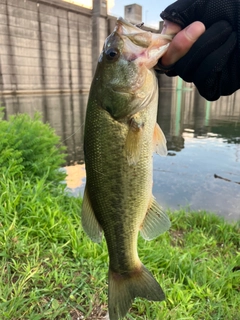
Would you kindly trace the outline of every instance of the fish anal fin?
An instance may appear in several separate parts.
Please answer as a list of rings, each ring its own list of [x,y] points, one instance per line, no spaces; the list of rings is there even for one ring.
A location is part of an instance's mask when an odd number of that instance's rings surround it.
[[[125,151],[129,165],[134,165],[138,162],[140,155],[142,143],[142,139],[144,130],[144,124],[141,120],[134,117],[129,122],[129,128],[125,144]]]
[[[140,229],[141,236],[146,240],[151,240],[155,238],[169,229],[171,225],[171,223],[168,216],[167,215],[161,208],[154,197],[152,197],[149,208],[144,219]]]
[[[155,125],[153,138],[153,142],[154,152],[162,156],[166,156],[167,154],[166,138],[165,138],[164,134],[158,124],[156,123]]]
[[[82,226],[84,230],[91,239],[91,240],[95,242],[100,243],[102,239],[102,229],[95,216],[89,197],[87,187],[86,185],[83,198],[82,209],[81,219],[82,221]]]
[[[156,301],[161,301],[165,299],[165,296],[163,290],[153,276],[145,266],[141,265],[139,269],[134,272],[130,272],[123,274],[119,274],[109,270],[109,275],[108,282],[109,280],[108,291],[108,303],[109,315],[111,320],[117,320],[124,317],[128,311],[135,297],[140,297],[145,298],[149,300]]]

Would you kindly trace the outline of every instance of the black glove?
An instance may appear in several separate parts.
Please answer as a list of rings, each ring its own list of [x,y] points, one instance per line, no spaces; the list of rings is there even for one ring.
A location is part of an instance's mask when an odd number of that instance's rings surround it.
[[[166,8],[160,15],[162,19],[171,21],[178,24],[183,28],[195,21],[202,21],[207,29],[193,45],[186,55],[173,65],[168,67],[161,66],[161,61],[159,61],[158,68],[163,72],[170,76],[174,76],[178,75],[187,82],[193,82],[198,89],[200,94],[208,100],[216,100],[222,95],[229,95],[240,88],[240,0],[179,0]]]

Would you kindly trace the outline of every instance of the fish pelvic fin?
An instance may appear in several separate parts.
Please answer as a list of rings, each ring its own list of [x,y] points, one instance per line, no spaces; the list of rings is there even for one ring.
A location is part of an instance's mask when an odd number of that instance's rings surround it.
[[[166,213],[165,213],[157,202],[155,198],[152,196],[147,213],[140,228],[140,233],[142,237],[146,240],[151,240],[155,238],[169,229],[171,225],[169,218]]]
[[[116,320],[121,319],[125,316],[129,309],[135,297],[140,297],[145,298],[149,300],[156,301],[161,301],[165,299],[165,295],[162,289],[158,283],[148,269],[143,265],[141,265],[141,268],[134,272],[122,274],[115,273],[109,269],[109,275],[108,282],[109,280],[108,294],[108,302],[109,316],[110,320]]]
[[[131,118],[129,122],[129,128],[125,144],[125,151],[129,165],[136,165],[139,160],[141,150],[143,133],[144,131],[144,123],[139,119],[136,117]]]
[[[167,154],[166,138],[165,138],[164,134],[161,129],[159,125],[156,123],[155,125],[153,138],[153,142],[154,152],[162,156],[166,156]]]
[[[82,212],[81,217],[83,230],[84,230],[93,242],[95,242],[100,243],[102,239],[102,229],[95,216],[89,197],[87,185],[86,185],[83,198],[82,207]]]

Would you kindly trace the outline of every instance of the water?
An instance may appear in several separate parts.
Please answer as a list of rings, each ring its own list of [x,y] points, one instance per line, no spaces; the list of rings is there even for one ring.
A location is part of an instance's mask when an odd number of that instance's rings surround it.
[[[166,208],[177,209],[181,207],[197,210],[205,210],[214,212],[230,220],[240,219],[240,96],[240,91],[229,97],[223,97],[216,102],[210,103],[204,99],[195,91],[188,91],[160,92],[160,96],[158,122],[167,136],[169,156],[165,158],[154,156],[154,176],[153,193],[161,204]]]
[[[194,90],[188,90],[160,91],[158,122],[166,135],[168,148],[168,157],[162,157],[154,154],[154,170],[153,193],[163,207],[172,209],[187,208],[197,210],[205,210],[213,212],[230,220],[240,220],[240,91],[228,97],[223,97],[216,102],[211,103],[205,100]],[[84,121],[88,96],[84,94],[63,95],[31,96],[2,96],[1,105],[6,107],[5,116],[6,120],[11,114],[19,113],[28,113],[32,115],[37,111],[41,112],[43,120],[50,123],[61,137],[68,150],[67,165],[84,162],[83,149],[83,139]],[[82,191],[84,187],[79,180],[79,187],[75,191]]]

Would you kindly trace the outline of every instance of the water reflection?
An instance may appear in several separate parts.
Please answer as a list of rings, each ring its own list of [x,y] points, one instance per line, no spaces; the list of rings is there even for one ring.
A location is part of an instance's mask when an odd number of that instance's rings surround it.
[[[158,121],[167,137],[169,155],[166,159],[154,155],[154,179],[153,192],[157,199],[166,208],[172,208],[187,207],[197,210],[203,209],[215,212],[228,218],[234,220],[240,219],[240,137],[240,91],[229,97],[223,97],[217,101],[211,103],[202,98],[196,90],[176,91],[172,92],[160,91]]]
[[[163,130],[167,138],[168,146],[169,150],[181,151],[184,147],[183,131],[192,130],[195,138],[202,137],[207,137],[209,133],[215,133],[219,136],[227,138],[229,143],[233,142],[238,143],[240,135],[240,91],[228,97],[223,97],[214,102],[210,102],[202,98],[199,94],[197,90],[177,90],[173,91],[160,91],[158,122]]]
[[[159,202],[166,208],[178,209],[180,207],[187,207],[197,210],[203,209],[215,212],[230,219],[236,220],[240,218],[240,171],[240,91],[229,97],[223,97],[215,102],[208,102],[201,97],[196,90],[189,88],[185,90],[168,90],[160,91],[158,122],[166,135],[168,148],[168,157],[163,158],[154,155],[154,183],[153,192]],[[1,97],[1,105],[5,107],[5,116],[6,120],[11,114],[20,113],[27,113],[32,115],[37,111],[41,112],[43,120],[49,122],[55,129],[57,134],[61,136],[62,140],[67,147],[68,153],[66,164],[83,163],[84,158],[83,151],[83,128],[88,94],[62,94],[64,95],[28,96]],[[74,191],[82,191],[84,186],[81,186]]]

